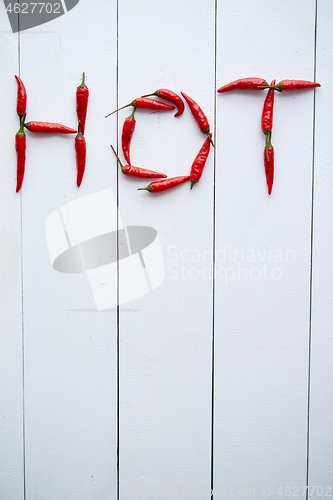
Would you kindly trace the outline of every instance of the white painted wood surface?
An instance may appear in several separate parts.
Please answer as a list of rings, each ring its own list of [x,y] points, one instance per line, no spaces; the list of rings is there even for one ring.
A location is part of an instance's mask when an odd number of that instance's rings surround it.
[[[0,3],[1,89],[1,226],[0,447],[0,499],[55,500],[127,498],[209,498],[213,488],[215,498],[304,496],[308,485],[310,498],[333,496],[333,474],[331,414],[333,403],[332,366],[332,199],[331,94],[333,42],[331,32],[333,9],[330,0],[282,0],[278,3],[268,0],[133,2],[129,0],[80,1],[72,10],[55,20],[16,34],[11,32],[4,5]],[[55,272],[50,261],[44,226],[49,215],[68,203],[111,187],[116,198],[121,222],[126,226],[147,226],[156,229],[164,257],[165,278],[162,284],[139,298],[98,312],[86,275]],[[201,182],[191,190],[187,184],[159,196],[136,190],[150,182],[121,176],[109,143],[121,150],[121,128],[130,107],[104,120],[106,113],[160,87],[187,93],[200,104],[210,121],[216,146],[211,152]],[[187,107],[179,119],[168,113],[136,111],[136,128],[131,147],[133,163],[174,176],[186,175],[204,139]],[[77,190],[73,137],[40,136],[27,133],[26,173],[21,194],[15,194],[15,152],[12,140],[17,130],[15,74],[20,74],[28,90],[28,120],[56,121],[76,128],[75,91],[84,70],[90,95],[86,126],[87,168],[81,187]],[[323,86],[316,90],[275,94],[273,138],[276,166],[272,196],[268,197],[263,164],[264,137],[259,126],[265,93],[252,91],[217,94],[215,89],[228,82],[245,76],[318,80]],[[119,264],[119,290],[127,280],[124,268]]]

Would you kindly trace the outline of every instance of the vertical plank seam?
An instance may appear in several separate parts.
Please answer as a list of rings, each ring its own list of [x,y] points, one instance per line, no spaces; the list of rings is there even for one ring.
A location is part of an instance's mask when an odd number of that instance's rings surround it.
[[[310,443],[310,403],[311,381],[311,351],[312,329],[312,312],[313,290],[313,255],[314,233],[314,180],[315,158],[315,146],[316,102],[316,92],[314,89],[313,104],[313,116],[312,161],[312,182],[311,205],[311,225],[310,248],[310,266],[309,299],[309,311],[308,350],[308,379],[307,412],[307,440],[306,463],[306,500],[308,500],[309,494],[308,490],[309,484],[309,465]],[[317,27],[318,5],[317,0],[315,0],[314,39],[314,71],[313,78],[316,82],[317,44]]]
[[[23,201],[22,189],[20,192],[20,222],[21,244],[21,329],[22,373],[22,428],[23,466],[23,498],[26,500],[26,433],[25,410],[25,348],[24,325],[24,293],[23,270],[23,211],[22,207]],[[21,46],[20,23],[20,11],[18,14],[18,31],[17,35],[18,51],[18,73],[21,78]],[[22,0],[18,0],[19,4]]]
[[[119,322],[120,318],[119,303],[119,173],[117,167],[116,171],[117,211],[117,403],[116,401],[117,421],[116,425],[117,431],[117,450],[116,479],[117,483],[116,488],[117,493],[116,494],[117,500],[119,500],[120,468],[120,431],[119,427],[120,421],[120,416],[119,412],[120,408],[120,401],[119,403],[120,395],[120,335]],[[119,0],[117,0],[116,5],[116,60],[117,58],[116,67],[116,109],[118,109],[119,79]],[[117,147],[118,145],[119,136],[118,125],[118,116],[117,114],[116,127]],[[118,146],[117,151],[118,153]]]
[[[214,384],[215,368],[215,285],[216,287],[215,278],[215,267],[216,263],[215,261],[216,253],[215,255],[216,235],[216,148],[214,148],[213,169],[213,217],[212,240],[212,318],[212,333],[211,356],[211,437],[211,464],[210,479],[211,497],[213,500],[214,482],[214,410],[215,388]],[[214,44],[214,125],[214,138],[215,144],[217,147],[216,126],[216,88],[217,86],[216,81],[217,73],[216,75],[217,45],[217,0],[215,0],[214,11],[215,16],[214,23],[215,23],[214,30],[215,35]]]

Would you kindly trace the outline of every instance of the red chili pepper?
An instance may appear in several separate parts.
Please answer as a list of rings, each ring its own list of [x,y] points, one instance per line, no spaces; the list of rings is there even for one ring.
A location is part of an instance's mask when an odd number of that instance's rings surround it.
[[[318,83],[309,81],[299,80],[282,80],[277,84],[272,87],[272,86],[265,85],[264,89],[265,88],[272,88],[280,92],[291,90],[297,90],[311,88],[319,87],[322,86]]]
[[[56,133],[69,134],[78,132],[76,130],[66,126],[56,123],[41,122],[35,121],[31,121],[29,122],[24,124],[24,125],[30,132],[45,133]]]
[[[264,163],[265,167],[266,179],[268,190],[268,194],[271,194],[273,185],[274,175],[274,149],[272,145],[269,146],[266,152],[266,148],[265,147],[264,156]],[[268,153],[268,160],[267,157],[267,151]]]
[[[168,176],[165,174],[142,168],[129,165],[124,166],[121,162],[115,150],[111,144],[111,147],[121,167],[122,173],[125,175],[134,177],[147,178],[161,178],[159,177],[165,178]]]
[[[183,176],[179,177],[169,178],[163,181],[159,181],[150,183],[147,187],[143,188],[138,188],[138,190],[146,190],[152,193],[159,192],[161,192],[172,188],[189,180],[190,180],[190,176]]]
[[[21,118],[26,112],[27,95],[25,87],[21,79],[16,75],[15,76],[18,84],[17,95],[17,113]]]
[[[134,100],[130,103],[126,105],[121,107],[105,116],[105,118],[120,110],[130,106],[132,106],[135,108],[140,108],[156,110],[160,111],[167,110],[172,110],[176,108],[174,107],[156,100],[143,97],[139,97]]]
[[[79,120],[78,131],[75,140],[76,159],[77,169],[77,187],[80,187],[85,170],[86,160],[86,142],[84,137],[81,131],[81,123]]]
[[[87,109],[89,93],[89,91],[86,85],[85,84],[85,74],[83,71],[83,75],[81,85],[77,87],[76,94],[76,108],[78,120],[81,122],[81,130],[83,136],[84,134]]]
[[[173,91],[166,89],[159,89],[157,90],[151,94],[149,94],[142,96],[143,98],[155,95],[168,101],[171,102],[177,106],[178,110],[174,116],[177,117],[181,115],[184,111],[185,108],[183,100],[175,93]]]
[[[266,178],[268,189],[268,193],[271,194],[273,182],[274,174],[274,151],[273,147],[271,143],[271,139],[273,120],[274,91],[273,87],[277,81],[273,80],[270,85],[264,104],[262,115],[261,127],[263,132],[265,133],[265,139],[266,143],[265,148],[265,155],[264,162],[265,168]]]
[[[25,153],[26,149],[26,137],[24,131],[23,124],[23,120],[20,127],[20,128],[15,137],[15,147],[17,154],[17,180],[16,193],[20,191],[23,181],[24,174],[25,170],[25,161],[26,157]]]
[[[211,137],[210,134],[210,126],[208,120],[206,116],[199,105],[190,97],[184,93],[180,92],[188,104],[190,108],[191,112],[197,123],[201,131],[202,132],[207,135],[210,141],[214,147],[215,147]]]
[[[210,140],[211,139],[207,138],[199,152],[196,157],[192,165],[191,172],[190,171],[191,189],[192,189],[195,183],[199,182],[210,150]]]
[[[131,141],[134,131],[136,123],[136,121],[134,117],[135,109],[134,107],[132,114],[128,117],[125,120],[123,125],[122,136],[122,148],[124,156],[128,164],[131,165],[130,156],[130,145]]]
[[[274,177],[274,149],[270,141],[269,140],[268,146],[264,151],[264,160],[266,179],[267,184],[268,188],[268,192],[269,196],[271,194]]]
[[[271,134],[272,127],[273,121],[273,114],[274,96],[274,92],[273,88],[270,88],[265,99],[262,115],[261,124],[262,131],[265,133],[266,137]],[[271,83],[271,87],[275,86],[275,81],[274,79]]]
[[[260,78],[250,77],[252,78],[245,78],[236,80],[225,85],[221,87],[216,92],[221,93],[233,90],[240,89],[242,90],[247,89],[251,89],[262,90],[263,86],[268,86],[267,80]]]

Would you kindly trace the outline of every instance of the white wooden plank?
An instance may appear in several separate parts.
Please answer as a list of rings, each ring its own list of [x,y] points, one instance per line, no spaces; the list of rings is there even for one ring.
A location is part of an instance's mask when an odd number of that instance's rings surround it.
[[[85,134],[87,145],[87,167],[80,189],[76,188],[76,170],[74,144],[74,136],[42,136],[27,133],[27,168],[23,187],[24,311],[26,430],[26,486],[27,498],[53,499],[66,498],[100,498],[116,494],[116,319],[114,311],[97,312],[87,278],[84,274],[66,274],[53,270],[46,243],[45,222],[48,216],[71,202],[115,185],[108,158],[110,127],[104,120],[105,102],[115,97],[116,25],[116,2],[104,2],[97,6],[86,0],[82,0],[75,8],[57,20],[21,33],[21,72],[28,89],[28,109],[27,119],[57,122],[76,128],[77,124],[75,94],[84,70],[90,93]],[[78,222],[83,228],[90,220],[83,215]],[[97,37],[96,26],[103,35]],[[65,215],[63,225],[70,223]],[[69,226],[69,238],[74,229]]]
[[[14,75],[19,73],[18,58],[18,42],[17,35],[12,34],[4,10],[1,14],[0,35],[1,72],[0,79],[1,90],[0,100],[1,119],[3,123],[1,138],[1,175],[0,190],[1,194],[0,241],[0,272],[1,278],[0,301],[1,330],[0,341],[0,382],[1,386],[0,407],[0,498],[23,498],[23,389],[22,366],[22,331],[21,262],[21,234],[20,195],[15,193],[16,183],[16,164],[15,141],[14,137],[19,127],[19,120],[16,114],[16,107],[17,85]]]
[[[156,229],[163,250],[166,275],[163,283],[149,293],[128,304],[121,304],[120,315],[120,496],[136,498],[146,495],[163,495],[167,498],[191,493],[191,498],[198,498],[200,489],[209,490],[210,486],[212,282],[211,278],[212,232],[213,152],[211,152],[201,182],[190,191],[188,183],[158,196],[135,189],[148,185],[150,181],[129,179],[119,174],[119,198],[123,224],[145,225]],[[163,87],[180,94],[181,90],[197,101],[213,124],[214,96],[214,2],[173,1],[155,4],[147,0],[139,3],[123,1],[119,5],[119,106],[126,104],[135,98]],[[134,165],[164,172],[170,177],[188,174],[194,159],[205,139],[187,108],[182,116],[174,118],[172,113],[136,112],[136,128],[132,142],[132,160]],[[119,112],[119,140],[124,119],[132,112],[128,109]],[[205,263],[203,257],[205,252],[208,256]],[[202,277],[203,268],[207,277]]]
[[[275,96],[274,119],[272,142],[275,149],[275,179],[272,195],[268,197],[263,164],[264,136],[259,126],[265,94],[257,91],[239,92],[217,95],[217,209],[216,244],[217,266],[215,315],[215,415],[214,492],[227,497],[249,495],[276,497],[280,487],[300,487],[306,484],[307,438],[307,406],[309,311],[309,288],[313,106],[313,91],[295,92]],[[289,2],[258,1],[248,6],[248,2],[239,0],[232,3],[220,2],[218,16],[217,87],[238,78],[254,76],[278,81],[289,78],[312,80],[313,73],[315,1]]]
[[[332,369],[333,348],[332,343],[332,251],[332,188],[332,143],[329,132],[333,103],[330,87],[333,75],[331,62],[333,49],[332,42],[331,29],[333,14],[332,4],[328,2],[318,2],[317,57],[317,79],[323,87],[316,94],[315,177],[314,204],[313,282],[312,319],[311,364],[310,429],[309,485],[316,487],[310,490],[314,498],[323,495],[332,495],[333,462],[332,457],[332,432],[331,417],[333,400]]]

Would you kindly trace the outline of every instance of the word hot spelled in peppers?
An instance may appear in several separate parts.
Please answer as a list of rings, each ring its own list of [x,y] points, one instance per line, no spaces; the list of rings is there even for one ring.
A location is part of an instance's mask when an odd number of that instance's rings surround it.
[[[271,143],[271,139],[273,120],[274,92],[273,88],[276,82],[274,79],[271,84],[264,103],[263,112],[262,110],[261,128],[265,135],[266,142],[264,154],[264,163],[266,176],[266,180],[268,188],[268,194],[271,194],[274,176],[274,151],[273,147]]]

